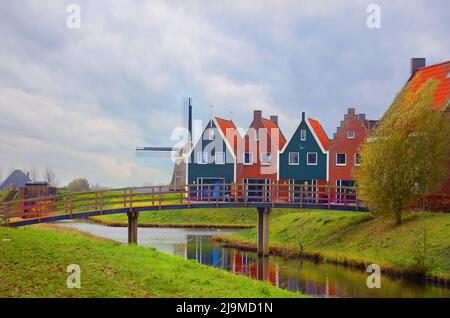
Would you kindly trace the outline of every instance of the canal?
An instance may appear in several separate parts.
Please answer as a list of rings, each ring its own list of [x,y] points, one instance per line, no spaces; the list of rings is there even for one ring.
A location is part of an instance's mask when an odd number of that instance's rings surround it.
[[[238,274],[261,280],[268,280],[277,287],[294,291],[300,291],[310,296],[317,297],[450,297],[450,289],[443,287],[381,275],[381,289],[369,289],[366,285],[367,274],[363,271],[334,264],[318,263],[308,260],[283,258],[279,257],[259,258],[255,253],[232,248],[226,248],[217,243],[210,240],[210,236],[220,233],[234,233],[234,230],[223,230],[164,228],[138,228],[138,245],[153,247],[160,251],[188,259],[193,259],[203,264],[220,268]],[[70,221],[57,223],[62,226],[69,227],[98,236],[124,243],[127,243],[127,228],[107,226],[83,222],[74,222]]]

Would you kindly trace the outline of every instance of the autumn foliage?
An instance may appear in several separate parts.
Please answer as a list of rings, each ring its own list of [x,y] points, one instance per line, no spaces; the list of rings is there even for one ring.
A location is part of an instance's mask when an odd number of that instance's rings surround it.
[[[449,175],[448,163],[450,150],[450,116],[443,111],[432,111],[432,106],[434,92],[439,82],[435,80],[429,80],[415,92],[409,84],[397,97],[382,119],[379,126],[371,135],[363,147],[361,154],[362,162],[356,173],[359,194],[368,204],[372,212],[377,215],[386,215],[394,217],[397,225],[401,224],[402,216],[417,200],[425,195],[439,190],[442,183]]]

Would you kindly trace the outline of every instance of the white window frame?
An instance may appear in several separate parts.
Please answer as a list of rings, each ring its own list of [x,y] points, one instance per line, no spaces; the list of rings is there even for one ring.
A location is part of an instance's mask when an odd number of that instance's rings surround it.
[[[346,166],[347,164],[347,153],[340,153],[336,153],[336,157],[335,160],[336,166]],[[344,164],[338,163],[338,155],[342,155],[343,154],[345,157],[345,162]]]
[[[224,165],[226,163],[226,159],[225,152],[216,152],[215,155],[215,164],[220,165]],[[221,161],[220,163],[217,159],[219,154],[220,155],[221,155],[223,159],[222,163]]]
[[[356,166],[360,166],[361,164],[362,163],[357,163],[357,160],[356,159],[358,154],[360,157],[361,159],[361,157],[360,153],[355,153],[354,160],[354,165]]]
[[[208,140],[211,140],[209,141],[215,140],[215,130],[211,128],[208,131]]]
[[[198,152],[197,155],[197,164],[199,164],[203,165],[208,164],[208,152]],[[200,159],[204,156],[202,155],[205,155],[205,161],[207,162],[204,162]]]
[[[316,152],[307,152],[306,157],[306,161],[308,166],[317,166],[318,164],[318,153]],[[309,163],[309,155],[311,154],[315,154],[316,158],[316,162],[314,163]]]
[[[299,152],[289,152],[288,155],[288,164],[292,166],[293,165],[299,165],[300,163],[300,156]],[[296,163],[292,163],[291,160],[291,154],[297,154],[298,162]]]
[[[351,130],[350,130],[346,132],[346,135],[347,139],[354,139],[356,135],[355,131]],[[349,136],[349,133],[352,133],[353,135],[354,136]]]
[[[253,153],[251,152],[244,152],[243,157],[243,164],[246,165],[252,165],[253,163]],[[251,155],[249,157],[250,161],[247,163],[245,162],[245,158],[246,154],[247,154]]]
[[[307,134],[306,130],[300,130],[300,140],[302,141],[306,141],[306,138]]]
[[[260,155],[261,164],[264,165],[270,165],[272,162],[271,153],[269,152],[261,152]],[[268,155],[268,159],[270,160],[267,161],[263,161],[263,155]]]

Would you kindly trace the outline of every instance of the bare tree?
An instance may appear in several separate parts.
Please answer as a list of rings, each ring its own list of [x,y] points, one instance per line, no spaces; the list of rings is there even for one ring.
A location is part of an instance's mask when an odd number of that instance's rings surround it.
[[[37,181],[38,171],[36,167],[37,166],[33,164],[30,174],[30,177],[32,182],[36,182]]]
[[[48,184],[52,186],[56,186],[56,180],[54,171],[51,168],[47,167],[46,168],[44,174],[44,179]]]

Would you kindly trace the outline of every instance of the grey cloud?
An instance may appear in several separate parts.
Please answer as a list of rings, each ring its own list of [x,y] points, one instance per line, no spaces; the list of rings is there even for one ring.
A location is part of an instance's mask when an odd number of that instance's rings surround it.
[[[301,111],[321,119],[330,136],[349,105],[373,118],[380,117],[408,77],[408,63],[411,56],[427,56],[431,63],[449,59],[450,45],[447,39],[449,2],[445,0],[376,1],[382,7],[382,29],[370,30],[365,27],[367,5],[373,1],[358,0],[346,1],[170,1],[59,1],[5,0],[0,3],[0,113],[0,134],[3,138],[0,148],[0,170],[12,169],[19,165],[50,164],[59,169],[62,184],[79,172],[99,182],[114,185],[138,184],[144,182],[169,182],[170,160],[136,159],[133,150],[136,145],[170,145],[170,131],[180,123],[180,99],[186,95],[194,98],[194,114],[197,119],[207,120],[212,103],[215,115],[228,117],[231,110],[238,126],[246,129],[251,120],[253,108],[261,108],[266,115],[279,114],[282,129],[288,137],[298,123]],[[65,28],[66,4],[77,2],[82,10],[82,26],[79,31]]]

